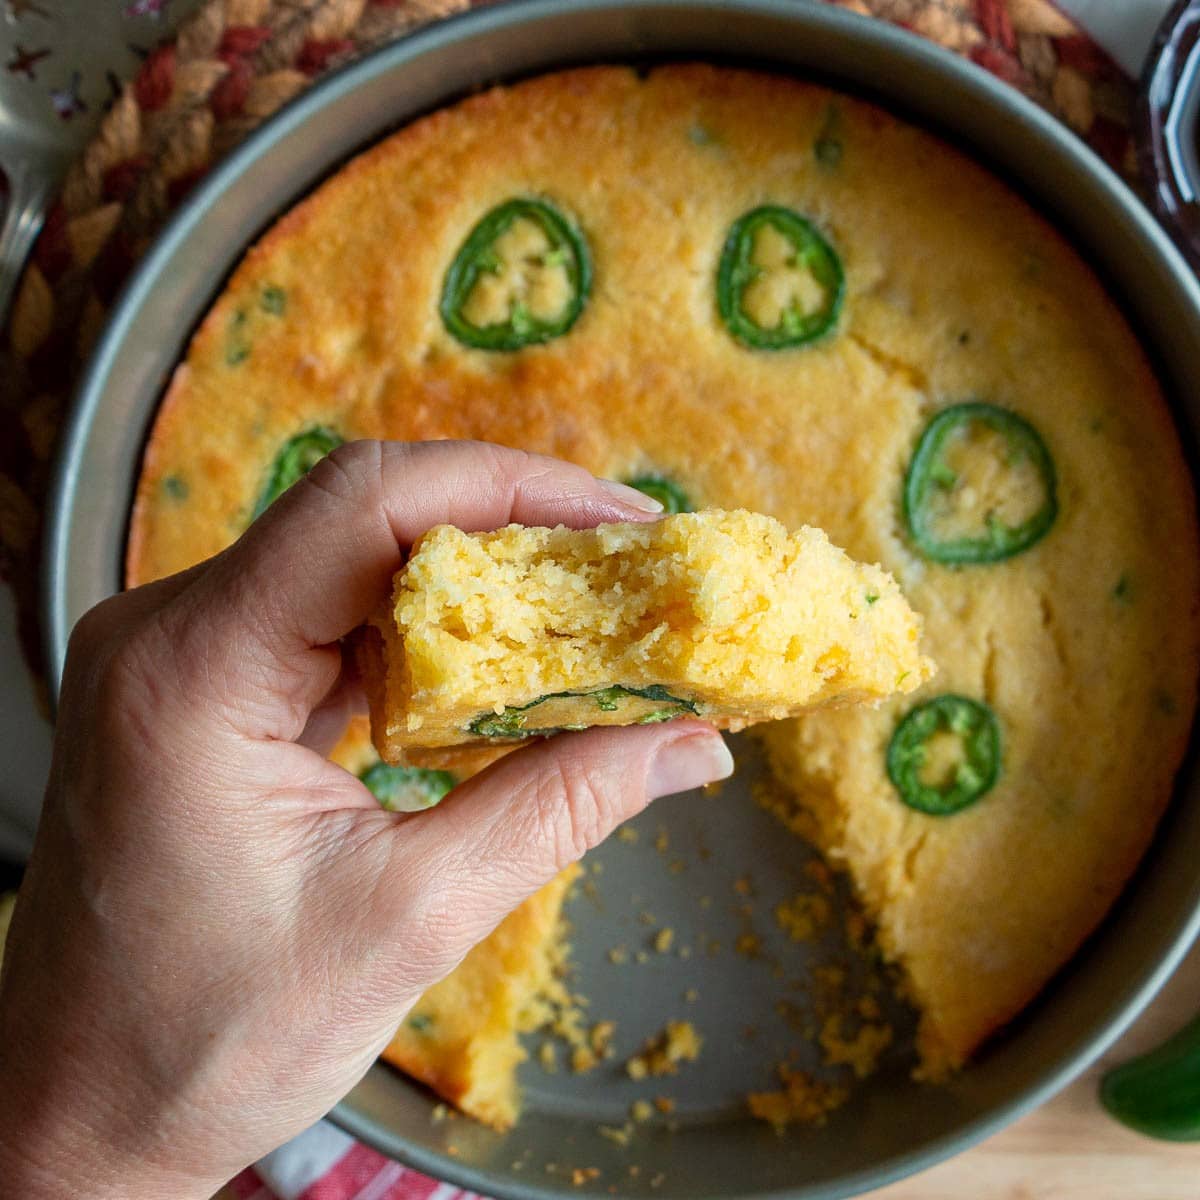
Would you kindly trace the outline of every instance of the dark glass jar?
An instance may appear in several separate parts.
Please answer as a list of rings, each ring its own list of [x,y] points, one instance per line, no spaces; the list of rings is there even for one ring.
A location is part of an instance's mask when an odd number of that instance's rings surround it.
[[[1200,0],[1178,0],[1159,27],[1145,70],[1138,113],[1139,165],[1152,206],[1195,270],[1200,271]]]

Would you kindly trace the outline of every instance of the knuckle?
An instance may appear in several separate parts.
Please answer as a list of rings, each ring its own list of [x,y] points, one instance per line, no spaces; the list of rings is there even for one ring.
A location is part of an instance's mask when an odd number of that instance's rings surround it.
[[[574,755],[562,754],[553,759],[553,768],[539,776],[533,809],[542,827],[542,834],[554,848],[556,866],[561,869],[580,858],[604,838],[612,822],[612,807],[603,778],[588,761]]]
[[[309,489],[315,489],[341,500],[355,498],[374,485],[379,478],[383,444],[374,440],[358,440],[341,444],[320,461],[302,478]]]
[[[69,638],[68,653],[77,656],[93,654],[107,645],[121,625],[123,610],[122,597],[118,594],[101,601],[86,612],[76,623]]]

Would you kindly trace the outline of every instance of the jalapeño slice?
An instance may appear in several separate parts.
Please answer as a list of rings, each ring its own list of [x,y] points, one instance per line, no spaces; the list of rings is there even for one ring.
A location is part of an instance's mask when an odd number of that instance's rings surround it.
[[[793,210],[770,204],[747,212],[733,224],[726,239],[717,274],[717,308],[730,333],[739,341],[752,348],[775,350],[801,346],[826,334],[837,322],[844,296],[844,272],[838,255],[810,221]]]
[[[945,564],[981,564],[1001,561],[1029,549],[1049,531],[1057,515],[1056,473],[1052,458],[1038,432],[1027,420],[1008,410],[988,403],[974,402],[952,406],[936,414],[921,435],[905,476],[903,498],[904,516],[913,542],[923,557]]]
[[[993,787],[999,775],[1001,755],[999,724],[990,708],[981,702],[955,694],[944,694],[915,707],[898,723],[887,750],[886,765],[888,775],[905,805],[932,816],[951,815],[976,802]],[[955,743],[953,756],[944,752]],[[935,738],[943,742],[941,749],[936,745]],[[931,772],[940,777],[930,780]]]
[[[267,485],[260,496],[253,511],[252,519],[256,519],[281,495],[344,440],[337,433],[322,427],[314,427],[291,438],[283,447],[275,459]]]
[[[601,712],[617,712],[623,709],[632,717],[631,724],[652,724],[699,712],[696,703],[673,695],[660,685],[638,688],[615,685],[593,690],[552,693],[539,697],[525,705],[506,707],[501,713],[487,712],[474,719],[468,727],[470,733],[489,738],[521,739],[589,728],[593,722],[567,723],[554,714],[578,714],[577,700],[590,699]]]
[[[565,217],[545,201],[517,197],[488,212],[468,235],[446,273],[439,308],[446,329],[468,347],[498,351],[512,351],[566,334],[581,313],[591,285],[591,264],[585,238]]]
[[[417,812],[433,807],[455,786],[456,778],[450,772],[414,767],[400,767],[377,762],[362,772],[359,777],[385,810],[400,812]]]
[[[655,475],[645,475],[629,479],[625,483],[663,504],[663,514],[685,513],[693,511],[689,498],[682,488],[666,477]]]

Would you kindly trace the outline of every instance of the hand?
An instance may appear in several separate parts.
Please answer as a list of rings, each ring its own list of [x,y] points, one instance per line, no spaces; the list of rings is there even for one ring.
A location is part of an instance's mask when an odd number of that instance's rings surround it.
[[[0,985],[0,1179],[21,1197],[205,1197],[238,1171],[320,1117],[361,1077],[416,999],[447,972],[513,908],[652,799],[726,776],[733,765],[718,733],[695,721],[567,734],[504,758],[429,811],[405,819],[381,810],[361,783],[313,749],[344,695],[340,641],[379,603],[412,540],[438,522],[473,529],[651,519],[640,496],[564,463],[477,443],[388,444],[361,442],[335,450],[221,555],[177,576],[107,600],[80,620],[68,652],[50,783],[36,846],[14,917]]]

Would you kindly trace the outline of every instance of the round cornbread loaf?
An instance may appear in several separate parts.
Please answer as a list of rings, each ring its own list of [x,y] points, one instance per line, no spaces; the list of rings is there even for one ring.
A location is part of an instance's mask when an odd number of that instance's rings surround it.
[[[876,709],[823,713],[769,727],[765,737],[773,767],[815,829],[830,862],[848,871],[922,1012],[921,1051],[931,1075],[956,1064],[1031,999],[1101,919],[1137,862],[1167,801],[1192,719],[1197,671],[1197,543],[1192,486],[1158,384],[1130,328],[1080,255],[1012,190],[946,143],[861,101],[774,75],[700,66],[667,66],[643,76],[621,67],[569,71],[486,92],[421,120],[351,162],[282,220],[250,252],[201,326],[167,393],[146,452],[128,544],[131,584],[166,575],[224,548],[251,519],[281,446],[304,429],[327,427],[341,437],[480,438],[572,459],[600,476],[672,478],[696,506],[742,507],[821,528],[853,557],[889,569],[925,622],[924,648],[940,671],[918,694]],[[1057,472],[1057,515],[1040,540],[1001,562],[956,565],[933,562],[908,537],[901,503],[906,468],[933,413],[975,399],[1021,414],[1039,432]],[[485,214],[521,196],[552,203],[585,237],[592,272],[586,301],[566,332],[514,352],[468,348],[448,329],[440,309],[448,266]],[[836,252],[845,275],[841,312],[825,336],[794,349],[759,350],[730,334],[717,305],[716,278],[731,226],[765,204],[799,212]],[[975,804],[949,817],[906,808],[885,770],[890,737],[913,702],[949,691],[987,703],[999,722],[1003,758],[997,783]]]

